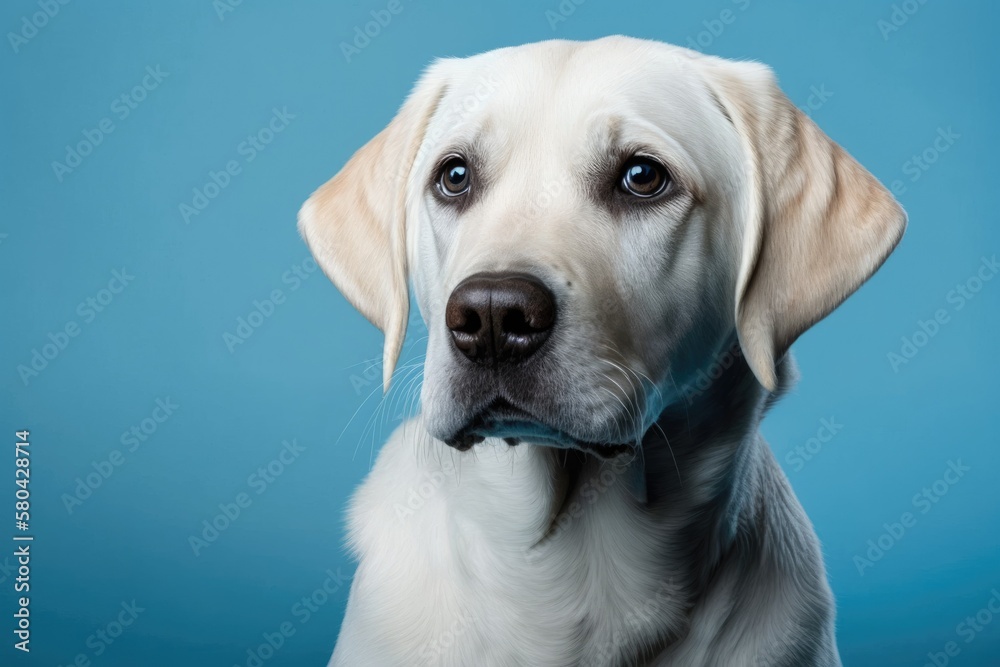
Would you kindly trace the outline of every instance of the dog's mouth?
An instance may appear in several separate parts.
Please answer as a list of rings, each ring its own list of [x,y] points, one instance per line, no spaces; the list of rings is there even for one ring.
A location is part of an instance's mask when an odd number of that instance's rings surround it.
[[[515,405],[503,398],[497,398],[478,413],[454,435],[444,442],[460,451],[465,451],[489,437],[503,438],[511,447],[524,442],[563,449],[576,449],[606,459],[614,458],[620,455],[635,453],[635,445],[626,443],[591,442],[578,439],[559,429],[552,427],[528,411]]]

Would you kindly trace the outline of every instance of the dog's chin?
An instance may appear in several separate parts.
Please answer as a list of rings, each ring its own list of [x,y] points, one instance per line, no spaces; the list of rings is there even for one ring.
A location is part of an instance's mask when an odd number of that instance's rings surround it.
[[[624,455],[634,455],[636,451],[635,444],[592,441],[581,439],[549,425],[523,409],[515,407],[503,399],[499,399],[476,415],[452,436],[445,439],[446,444],[460,451],[465,451],[489,438],[501,438],[511,447],[523,443],[560,449],[574,449],[604,459],[610,459]]]

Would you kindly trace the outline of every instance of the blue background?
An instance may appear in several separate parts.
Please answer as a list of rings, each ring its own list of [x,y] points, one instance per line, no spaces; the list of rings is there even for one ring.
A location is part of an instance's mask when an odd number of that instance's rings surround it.
[[[583,39],[622,33],[688,45],[725,57],[757,59],[773,66],[791,100],[805,107],[814,87],[833,94],[810,113],[827,132],[898,193],[911,218],[907,236],[879,275],[795,346],[803,380],[762,426],[822,539],[839,608],[839,641],[845,665],[922,665],[951,640],[961,649],[950,665],[1000,665],[1000,618],[987,623],[968,644],[957,626],[985,606],[1000,583],[1000,468],[997,436],[1000,279],[991,280],[960,309],[947,296],[1000,250],[996,211],[997,3],[908,2],[913,16],[883,35],[893,3],[855,0],[833,3],[750,0],[626,4],[592,0],[577,6],[547,2],[408,3],[349,63],[339,47],[388,3],[250,2],[222,12],[207,1],[69,3],[16,50],[6,36],[2,50],[0,279],[3,320],[0,371],[2,440],[12,445],[16,428],[32,431],[33,634],[31,657],[12,650],[10,548],[1,550],[3,664],[64,665],[83,654],[96,665],[246,665],[250,651],[287,621],[295,631],[265,665],[324,665],[333,646],[346,598],[346,583],[304,622],[292,606],[324,585],[327,571],[353,572],[342,546],[344,506],[386,433],[405,409],[405,381],[381,404],[378,386],[381,337],[318,272],[297,284],[287,274],[309,258],[294,226],[299,204],[389,119],[429,60],[553,37]],[[106,117],[115,130],[60,181],[51,166]],[[196,556],[188,540],[243,491],[253,502]],[[285,301],[231,353],[223,336],[277,288]],[[241,170],[188,224],[178,209],[231,159]],[[23,381],[18,369],[71,321],[81,329],[38,375]],[[894,369],[887,358],[941,308],[949,318],[908,362]],[[855,560],[908,510],[917,522],[862,574]],[[77,308],[123,268],[135,278],[91,322]],[[153,413],[158,397],[180,406],[132,453],[119,439]],[[116,449],[124,462],[70,513],[64,499]],[[249,478],[294,439],[304,450],[259,494]],[[268,124],[275,107],[295,116],[251,162],[239,145]],[[122,119],[111,103],[141,82],[149,65],[169,75]],[[951,460],[970,468],[925,514],[912,499],[942,477]],[[87,640],[133,600],[145,610],[110,646]],[[16,33],[39,7],[29,0],[2,3],[0,29]],[[788,458],[831,418],[843,427],[809,461]],[[3,496],[13,505],[13,461],[5,454]],[[411,329],[407,360],[420,359],[419,322]],[[932,148],[939,131],[960,135],[943,153]],[[935,161],[925,172],[910,160],[927,149]]]

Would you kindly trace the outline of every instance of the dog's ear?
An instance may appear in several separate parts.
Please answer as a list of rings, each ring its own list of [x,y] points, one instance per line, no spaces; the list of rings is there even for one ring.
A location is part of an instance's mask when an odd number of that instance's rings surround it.
[[[353,306],[384,333],[383,370],[383,389],[388,391],[392,374],[403,344],[409,309],[406,250],[406,197],[407,187],[427,125],[443,93],[444,82],[430,71],[423,77],[389,125],[354,154],[340,172],[311,195],[299,212],[298,221],[300,231],[321,268]]]
[[[902,237],[907,221],[905,212],[880,182],[826,135],[780,91],[773,72],[763,65],[702,57],[710,87],[742,139],[751,179],[743,206],[747,217],[735,300],[737,332],[744,355],[761,384],[772,392],[777,386],[776,365],[800,334],[834,310],[879,268]]]

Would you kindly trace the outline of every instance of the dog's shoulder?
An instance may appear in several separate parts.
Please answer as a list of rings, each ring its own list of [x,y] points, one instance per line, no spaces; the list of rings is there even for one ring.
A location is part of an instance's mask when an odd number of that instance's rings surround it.
[[[427,526],[437,523],[444,508],[444,488],[448,479],[456,473],[456,465],[449,451],[430,447],[418,416],[399,425],[381,449],[371,470],[354,494],[347,511],[348,542],[355,557],[359,559],[369,552],[398,553],[401,543],[425,530]]]
[[[401,424],[383,446],[371,470],[352,498],[347,513],[348,543],[358,565],[353,581],[348,606],[331,665],[433,664],[434,645],[426,640],[450,632],[442,621],[461,617],[451,607],[456,596],[446,577],[433,577],[431,573],[445,571],[452,566],[446,509],[448,479],[456,473],[450,455],[439,447],[437,452],[425,446],[425,433],[418,418]]]
[[[741,498],[735,538],[715,569],[711,585],[691,611],[692,625],[713,638],[708,642],[689,637],[669,648],[655,665],[713,664],[744,664],[765,667],[835,667],[840,665],[835,639],[835,609],[833,596],[827,581],[819,541],[791,486],[763,438],[758,436],[748,464],[748,475],[737,491]]]

